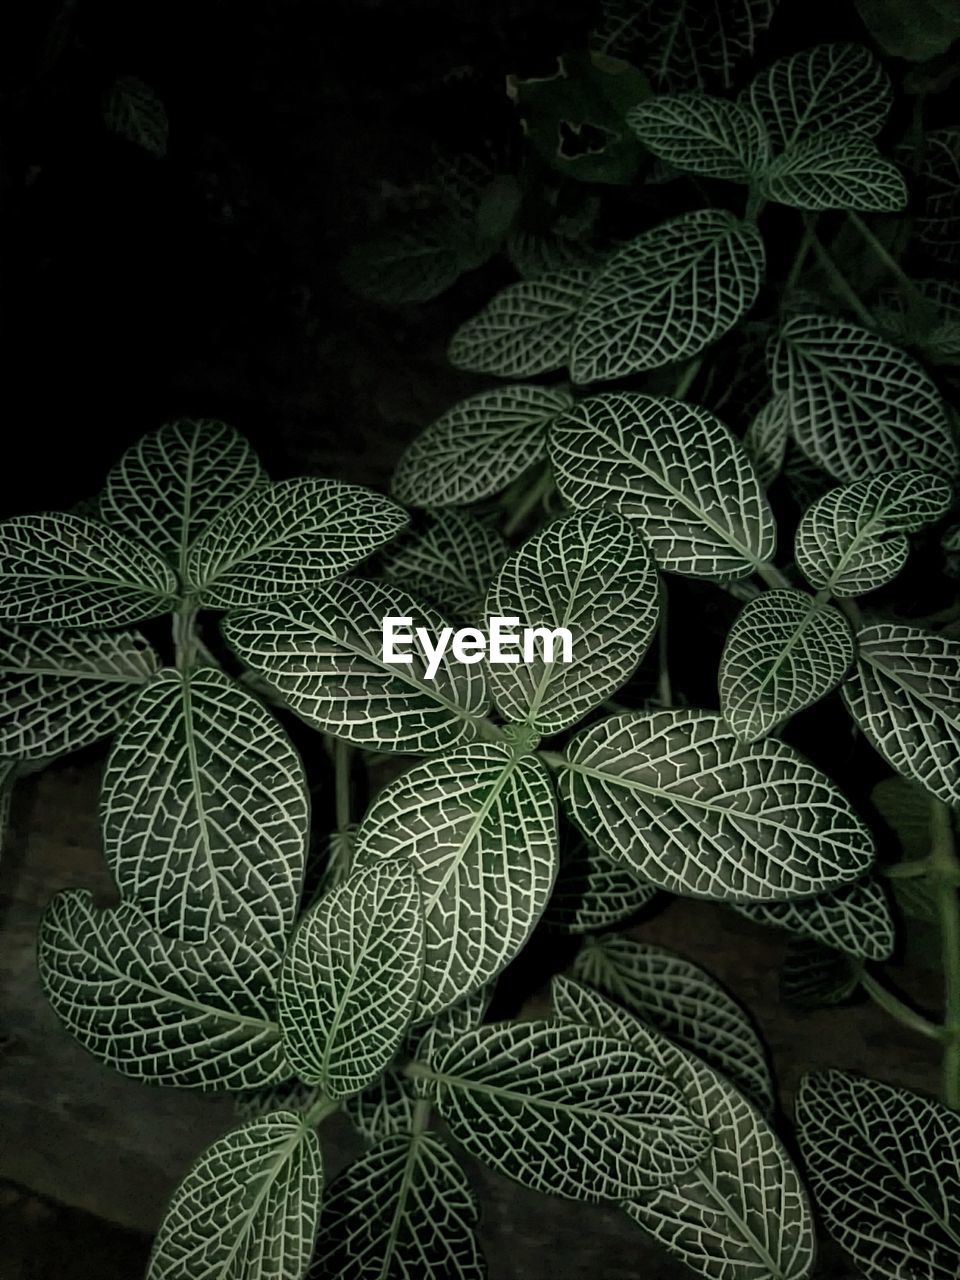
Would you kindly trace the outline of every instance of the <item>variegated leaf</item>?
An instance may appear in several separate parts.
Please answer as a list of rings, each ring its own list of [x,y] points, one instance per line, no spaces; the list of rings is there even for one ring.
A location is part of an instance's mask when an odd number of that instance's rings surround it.
[[[906,208],[908,196],[906,185],[898,167],[882,156],[870,139],[852,133],[826,132],[800,139],[775,158],[763,174],[762,193],[768,200],[806,211],[847,210],[874,212],[895,212]]]
[[[381,1076],[366,1088],[343,1101],[343,1109],[359,1134],[370,1144],[391,1136],[409,1133],[413,1126],[416,1096],[412,1083],[399,1070],[389,1067]]]
[[[699,93],[657,96],[631,108],[626,117],[628,126],[652,154],[677,169],[712,178],[749,183],[769,162],[769,144],[763,124],[754,112],[739,103]]]
[[[596,932],[624,922],[648,905],[656,895],[656,889],[642,880],[621,862],[612,860],[593,849],[581,835],[565,824],[561,841],[560,867],[556,884],[544,917],[545,926],[555,931],[578,935]]]
[[[751,419],[743,439],[743,447],[753,465],[762,488],[768,489],[780,473],[783,467],[790,430],[790,400],[782,394],[769,399]]]
[[[914,222],[914,234],[926,253],[937,262],[952,266],[960,260],[960,126],[949,127],[925,131],[919,176],[921,188],[917,212]]]
[[[878,961],[889,959],[893,952],[895,943],[895,928],[886,896],[880,882],[871,877],[815,897],[794,902],[735,904],[734,911],[759,923],[779,927],[791,933],[805,937],[856,958]]]
[[[452,618],[473,621],[480,619],[487,590],[509,553],[508,545],[500,532],[467,513],[455,510],[442,510],[431,516],[425,527],[405,534],[384,553],[379,562],[379,570],[383,577],[402,586]]]
[[[788,1008],[803,1009],[830,1008],[844,1004],[858,991],[863,961],[825,946],[811,939],[799,938],[790,943],[780,975],[779,988],[780,999]]]

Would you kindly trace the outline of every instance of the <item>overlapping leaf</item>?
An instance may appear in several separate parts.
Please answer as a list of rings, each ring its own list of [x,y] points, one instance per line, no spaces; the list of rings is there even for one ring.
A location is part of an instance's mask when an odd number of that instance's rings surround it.
[[[790,428],[790,402],[786,395],[782,394],[769,399],[751,419],[743,439],[743,447],[753,465],[760,483],[764,489],[769,488],[783,468]]]
[[[790,943],[780,975],[779,992],[781,1001],[789,1007],[803,1010],[835,1007],[844,1004],[859,989],[862,966],[861,961],[811,939],[799,938]]]
[[[875,322],[889,338],[902,345],[916,347],[929,363],[954,365],[960,362],[960,287],[946,280],[935,278],[912,280],[912,290],[892,289],[883,292],[873,311]]]
[[[477,266],[494,251],[496,245],[481,245],[474,230],[462,215],[440,209],[398,219],[352,250],[343,261],[342,271],[347,284],[359,295],[390,305],[426,302],[444,292],[466,271]]]
[[[373,1143],[390,1136],[408,1134],[413,1126],[416,1098],[413,1084],[400,1071],[390,1067],[376,1081],[360,1092],[344,1100],[342,1108],[358,1132],[368,1142]]]
[[[592,281],[577,314],[569,366],[573,382],[584,384],[660,367],[696,355],[728,331],[742,318],[756,300],[764,267],[764,244],[756,228],[721,209],[703,209],[680,215],[650,229],[608,257]]]
[[[925,132],[920,169],[921,197],[914,225],[915,235],[928,254],[937,261],[952,265],[960,259],[960,128],[954,126]]]
[[[475,621],[480,617],[487,590],[508,555],[508,545],[500,532],[467,513],[454,510],[443,510],[432,516],[424,528],[406,534],[389,548],[381,558],[379,568],[383,577],[399,584],[453,618]]]
[[[117,78],[104,96],[102,109],[105,124],[110,131],[160,158],[166,154],[169,134],[169,122],[163,102],[154,89],[138,77],[128,75]]]
[[[908,196],[905,182],[898,168],[882,156],[869,138],[840,132],[825,132],[799,139],[773,160],[763,175],[762,193],[770,200],[806,211],[819,211],[835,209],[878,212],[895,212],[905,208]]]
[[[759,923],[776,926],[857,958],[879,961],[889,959],[893,952],[895,943],[895,929],[886,896],[878,879],[868,878],[816,897],[795,902],[738,904],[733,907],[740,914]]]
[[[548,440],[559,491],[575,508],[609,504],[636,521],[658,564],[671,571],[721,581],[745,577],[773,555],[776,534],[772,515],[746,453],[722,422],[704,409],[668,398],[622,393],[587,398],[554,424]]]
[[[648,150],[654,155],[677,169],[709,177],[747,183],[766,166],[769,159],[769,145],[763,125],[755,113],[736,102],[698,93],[661,95],[632,108],[627,115],[628,125]]]
[[[656,896],[656,889],[642,880],[621,862],[615,861],[595,851],[580,834],[565,826],[561,846],[560,867],[556,885],[543,921],[549,928],[572,934],[589,934],[623,922],[644,908]]]

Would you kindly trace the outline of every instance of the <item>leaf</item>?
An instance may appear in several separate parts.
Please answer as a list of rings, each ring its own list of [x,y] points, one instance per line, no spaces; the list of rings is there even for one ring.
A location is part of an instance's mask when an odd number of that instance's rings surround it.
[[[487,1274],[477,1238],[479,1211],[475,1195],[466,1176],[443,1142],[426,1132],[387,1137],[344,1170],[333,1183],[322,1209],[312,1280],[358,1280],[362,1277],[388,1277],[392,1280],[481,1280]]]
[[[853,637],[846,619],[838,610],[800,591],[780,589],[768,591],[744,606],[728,634],[721,659],[718,681],[722,714],[741,743],[756,742],[837,687],[854,659]]]
[[[150,550],[94,521],[63,513],[19,516],[0,522],[0,621],[37,625],[52,624],[58,627],[121,627],[170,611],[178,585],[170,568]]]
[[[180,419],[140,438],[110,471],[100,503],[101,518],[124,534],[137,538],[163,557],[184,576],[188,548],[225,507],[246,496],[266,479],[257,457],[239,432],[222,422],[203,419]]]
[[[781,394],[767,401],[751,419],[743,439],[743,447],[753,466],[762,489],[768,489],[780,473],[783,467],[790,430],[789,397]]]
[[[593,245],[582,238],[592,229],[588,226],[582,230],[578,228],[576,234],[558,230],[549,230],[542,233],[515,227],[507,237],[506,254],[519,276],[527,280],[533,280],[548,273],[560,272],[570,269],[591,269],[596,267],[602,259],[602,253]]]
[[[956,365],[960,360],[960,288],[946,281],[935,278],[912,280],[912,291],[893,289],[883,291],[873,311],[875,321],[884,334],[894,342],[909,347],[915,347],[929,364]]]
[[[747,747],[739,743],[716,713],[674,710],[609,717],[575,736],[567,747],[566,762],[560,776],[560,796],[570,817],[603,853],[635,869],[642,878],[673,893],[732,901],[777,901],[812,895],[859,878],[874,860],[870,834],[832,782],[787,745],[773,738]]]
[[[302,1081],[321,1085],[330,1098],[344,1098],[360,1091],[378,1077],[394,1057],[411,1018],[421,982],[423,963],[424,929],[416,874],[407,864],[397,861],[361,869],[322,899],[300,923],[285,957],[279,992],[279,1018],[287,1058]]]
[[[920,470],[882,471],[864,480],[830,490],[804,513],[795,535],[796,564],[812,587],[839,598],[863,595],[891,581],[903,569],[909,554],[907,535],[939,519],[948,510],[952,499],[952,488],[944,479]]]
[[[315,1086],[307,1085],[294,1077],[257,1090],[233,1095],[234,1111],[241,1119],[250,1120],[258,1118],[280,1109],[294,1112],[302,1116],[324,1098],[323,1092]]]
[[[164,104],[154,90],[137,76],[123,76],[117,78],[104,96],[102,108],[104,121],[109,130],[160,158],[166,154],[169,134],[169,123]]]
[[[488,594],[485,609],[486,616],[518,619],[520,628],[566,628],[572,636],[572,662],[547,661],[541,645],[532,661],[519,661],[521,654],[512,653],[513,666],[488,662],[488,676],[495,703],[505,720],[530,723],[541,735],[552,735],[576,723],[628,680],[646,652],[659,618],[657,571],[635,524],[614,512],[590,510],[555,521],[524,544],[501,569]]]
[[[936,262],[954,265],[960,257],[960,128],[954,126],[926,132],[920,166],[921,192],[914,228],[916,239]]]
[[[618,1002],[643,1022],[652,1026],[726,1076],[767,1114],[774,1110],[774,1091],[764,1047],[747,1014],[714,978],[694,964],[665,949],[640,943],[624,935],[608,935],[588,941],[575,958],[572,975]]]
[[[432,516],[424,529],[405,534],[382,555],[379,570],[389,581],[398,583],[449,616],[470,621],[480,618],[487,589],[508,555],[508,545],[500,533],[466,512],[443,510]]]
[[[481,243],[475,230],[460,217],[442,210],[432,210],[398,218],[349,252],[342,265],[342,274],[348,286],[362,297],[391,306],[426,302],[445,292],[463,273],[476,267],[494,252],[496,246]]]
[[[146,641],[136,632],[106,633],[65,631],[58,629],[0,629],[0,760],[46,760],[84,747],[117,730],[139,690],[157,668],[158,658]]]
[[[868,878],[813,898],[795,902],[738,904],[733,909],[739,914],[758,923],[779,927],[853,957],[877,961],[890,959],[895,945],[895,929],[885,893],[878,879]]]
[[[678,169],[712,178],[749,183],[754,175],[764,170],[769,160],[769,145],[763,125],[755,114],[738,103],[698,93],[658,96],[631,109],[627,115],[627,123],[646,148],[656,157]]]
[[[648,230],[608,257],[594,277],[577,313],[570,358],[571,379],[581,385],[657,368],[697,355],[735,326],[756,300],[764,268],[764,245],[755,225],[741,222],[723,209],[702,209],[677,216]]]
[[[412,1082],[406,1079],[402,1073],[391,1066],[382,1075],[365,1089],[343,1101],[343,1109],[356,1129],[367,1142],[375,1143],[387,1137],[409,1133],[413,1126],[416,1097]]]
[[[318,1137],[294,1112],[279,1110],[236,1127],[205,1150],[175,1191],[156,1236],[147,1271],[147,1280],[285,1280],[301,1280],[314,1247],[323,1183],[322,1156]]]
[[[89,891],[69,890],[58,894],[45,909],[39,930],[38,959],[41,982],[55,1012],[82,1046],[115,1070],[146,1083],[191,1088],[240,1090],[261,1087],[288,1075],[273,1008],[279,958],[270,951],[254,947],[230,930],[218,928],[204,944],[183,944],[153,931],[146,916],[130,902],[108,910],[95,910]]]
[[[513,379],[534,376],[563,367],[567,362],[577,312],[594,272],[588,268],[573,268],[546,274],[534,280],[526,280],[503,289],[476,315],[458,328],[449,344],[448,359],[455,368]]]
[[[870,138],[836,131],[800,138],[773,160],[763,176],[762,190],[765,197],[781,204],[807,211],[817,211],[837,209],[876,212],[895,212],[906,208],[908,197],[906,185],[898,167],[882,156]]]
[[[449,1049],[434,1073],[433,1096],[453,1138],[484,1163],[530,1188],[569,1199],[595,1201],[626,1198],[641,1189],[674,1181],[702,1159],[710,1145],[707,1133],[693,1121],[659,1063],[616,1038],[595,1034],[591,1028],[540,1022],[482,1027],[466,1034]]]
[[[383,655],[383,620],[387,617],[411,617],[413,627],[427,627],[434,645],[444,625],[440,616],[399,587],[356,579],[332,583],[313,592],[308,599],[276,602],[266,609],[232,614],[222,623],[225,639],[241,660],[263,677],[291,709],[313,726],[367,748],[424,754],[448,748],[474,736],[474,719],[483,715],[490,704],[482,667],[455,662],[448,649],[433,679],[426,679],[427,660],[414,645],[410,665],[388,664]]]
[[[851,1256],[867,1280],[896,1280],[905,1275],[951,1280],[960,1272],[960,1117],[937,1102],[903,1089],[836,1070],[806,1074],[801,1083],[796,1106],[798,1138],[816,1200],[828,1230]]]
[[[546,455],[546,430],[550,423],[573,404],[572,397],[564,390],[519,384],[493,388],[456,403],[416,438],[403,455],[394,472],[390,488],[396,500],[416,506],[441,507],[471,504],[499,492]]]
[[[426,924],[424,977],[415,1022],[430,1018],[494,978],[522,948],[548,901],[556,873],[556,803],[543,764],[533,756],[514,757],[508,748],[490,742],[459,747],[439,758],[417,765],[381,791],[369,809],[358,834],[357,857],[362,860],[407,858],[419,876]]]
[[[799,314],[786,321],[773,352],[772,373],[774,391],[789,395],[794,435],[804,453],[838,480],[848,483],[885,470],[919,469],[950,477],[958,472],[957,452],[942,399],[930,378],[912,358],[882,338],[857,325],[823,316]]]
[[[747,456],[727,428],[707,410],[668,398],[624,393],[587,397],[553,425],[549,439],[550,454],[560,494],[574,507],[612,505],[636,521],[659,566],[670,571],[722,582],[745,577],[773,555],[776,540],[773,517]]]
[[[862,965],[860,961],[808,939],[797,939],[790,944],[780,976],[779,992],[781,1001],[790,1008],[801,1009],[829,1008],[845,1004],[859,989]]]
[[[857,662],[854,674],[842,690],[849,711],[868,740],[898,773],[914,780],[949,805],[960,804],[960,642],[908,625],[884,623],[862,628],[857,635]]]
[[[869,50],[854,43],[835,42],[821,44],[777,61],[756,76],[742,95],[744,106],[748,104],[764,123],[775,152],[782,152],[798,141],[834,129],[840,121],[845,132],[873,139],[883,128],[892,100],[892,86],[886,71]]]
[[[854,0],[860,18],[876,42],[887,55],[922,63],[946,53],[950,46],[960,35],[960,17],[952,0]]]
[[[631,870],[592,849],[583,837],[565,828],[568,833],[566,840],[561,842],[560,867],[556,884],[544,918],[545,925],[554,930],[576,935],[596,932],[627,920],[648,905],[656,895],[656,889],[633,874]]]
[[[221,923],[281,952],[285,947],[302,890],[309,820],[309,797],[300,758],[276,720],[250,692],[218,670],[201,668],[185,673],[165,668],[142,690],[112,747],[103,781],[101,811],[104,852],[122,895],[140,908],[153,928],[185,941],[203,941],[214,926]]]

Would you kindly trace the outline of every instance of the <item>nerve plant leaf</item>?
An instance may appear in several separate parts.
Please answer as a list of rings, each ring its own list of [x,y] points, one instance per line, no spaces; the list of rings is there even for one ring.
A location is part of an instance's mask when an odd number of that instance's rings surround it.
[[[950,508],[952,487],[940,477],[918,470],[885,471],[827,493],[803,514],[795,536],[796,564],[812,586],[837,597],[861,596],[893,579],[904,568],[909,552],[907,535],[939,519]]]
[[[659,566],[670,571],[722,582],[747,576],[774,554],[775,528],[772,514],[747,456],[728,428],[708,411],[670,398],[625,393],[600,395],[583,400],[552,426],[548,443],[560,493],[573,507],[612,506],[636,521]]]
[[[279,993],[279,1019],[287,1058],[302,1081],[321,1085],[330,1098],[342,1098],[358,1092],[379,1076],[394,1056],[413,1013],[423,970],[424,927],[417,876],[409,864],[397,860],[359,869],[345,883],[323,897],[299,924],[284,961]]]
[[[190,548],[186,570],[191,586],[206,607],[228,609],[248,607],[281,596],[301,593],[352,569],[401,531],[408,522],[407,514],[387,499],[363,487],[332,480],[302,478],[254,488],[219,515]]]
[[[853,483],[867,474],[894,469],[919,469],[950,477],[958,470],[957,449],[942,400],[932,380],[916,361],[884,339],[858,325],[820,315],[799,314],[786,321],[772,355],[772,377],[775,392],[789,395],[794,435],[804,454],[839,480]]]
[[[475,231],[461,215],[439,208],[396,220],[350,251],[342,263],[342,274],[349,287],[359,295],[389,305],[426,302],[442,294],[466,271],[475,268],[495,251],[496,246],[482,244]]]
[[[309,799],[302,764],[281,727],[259,700],[232,679],[210,667],[185,673],[168,669],[159,672],[141,692],[111,749],[101,791],[101,822],[105,855],[124,898],[137,904],[153,928],[185,941],[202,942],[215,925],[224,924],[281,953],[293,924],[302,888],[309,820]]]
[[[554,522],[523,545],[504,565],[487,595],[486,616],[518,618],[521,627],[569,630],[572,637],[572,662],[548,661],[543,646],[532,661],[488,665],[488,675],[495,703],[506,721],[530,723],[541,735],[552,735],[576,723],[626,681],[645,654],[659,619],[657,570],[635,523],[614,512],[588,510]]]
[[[439,507],[470,504],[498,493],[546,454],[546,430],[551,421],[571,407],[573,399],[566,391],[517,383],[483,392],[456,403],[413,441],[398,463],[392,477],[391,490],[396,500],[416,506]]]
[[[853,637],[846,619],[838,610],[801,591],[779,589],[765,592],[744,607],[727,636],[720,665],[718,681],[722,714],[740,742],[753,743],[766,736],[800,710],[810,706],[837,686],[854,660]]]
[[[623,862],[649,883],[679,894],[732,901],[775,901],[810,896],[859,878],[874,860],[870,834],[833,783],[786,744],[772,738],[748,747],[739,743],[718,714],[674,710],[613,716],[576,735],[568,745],[559,794],[570,817],[602,852]]]
[[[863,963],[858,959],[808,938],[797,938],[790,943],[780,975],[779,984],[779,995],[782,1002],[789,1007],[800,1009],[828,1008],[844,1004],[858,991]]]
[[[769,144],[763,124],[754,112],[736,102],[698,93],[659,96],[631,108],[626,117],[629,127],[652,154],[677,169],[713,178],[749,183],[756,174],[765,168],[769,159]]]
[[[121,1073],[150,1084],[192,1088],[243,1090],[261,1087],[288,1076],[273,1006],[280,958],[272,951],[251,945],[229,929],[218,928],[204,944],[183,944],[155,932],[146,916],[132,903],[98,911],[88,891],[70,890],[58,894],[46,908],[39,931],[38,960],[41,982],[54,1010],[78,1041],[99,1059]]]
[[[408,1133],[384,1138],[373,1149],[349,1165],[333,1182],[323,1203],[311,1280],[361,1280],[365,1277],[388,1277],[392,1280],[484,1280],[486,1269],[476,1236],[480,1208],[465,1174],[442,1141],[429,1133]]]
[[[755,303],[764,269],[764,244],[755,226],[740,221],[725,210],[708,208],[686,213],[655,226],[612,254],[594,277],[577,313],[570,360],[570,374],[575,383],[584,384],[657,368],[696,355],[731,329]]]
[[[375,799],[358,832],[357,857],[362,860],[407,858],[420,878],[426,931],[424,977],[415,1021],[430,1018],[477,989],[499,973],[522,948],[548,901],[557,870],[556,803],[543,764],[531,755],[518,758],[499,744],[480,743],[451,750],[443,757],[417,765],[388,786]]]
[[[81,748],[117,730],[142,686],[156,670],[158,658],[145,640],[135,632],[106,633],[42,628],[0,629],[0,760],[44,760]]]
[[[868,740],[899,774],[915,780],[950,806],[960,804],[960,642],[908,625],[882,623],[862,628],[857,635],[857,663],[854,673],[842,689],[847,707]]]
[[[893,952],[895,943],[895,928],[885,893],[878,879],[868,878],[812,898],[793,902],[737,904],[732,908],[739,914],[762,924],[776,926],[853,957],[877,961],[889,959]]]
[[[937,1102],[904,1089],[832,1069],[804,1076],[797,1099],[798,1140],[817,1203],[828,1230],[850,1255],[867,1280],[897,1280],[907,1274],[938,1280],[953,1280],[960,1271],[960,1117]]]
[[[432,1096],[455,1139],[485,1164],[533,1189],[565,1198],[593,1201],[627,1198],[642,1189],[671,1183],[697,1165],[710,1146],[709,1134],[691,1118],[679,1093],[658,1062],[621,1041],[582,1026],[527,1022],[483,1027],[467,1033],[451,1046],[433,1073]]]
[[[427,660],[414,645],[410,665],[387,663],[383,655],[383,619],[388,616],[412,618],[411,626],[427,628],[434,645],[445,624],[440,616],[399,587],[370,581],[344,580],[316,590],[308,599],[277,602],[262,610],[232,613],[222,626],[226,640],[241,659],[268,682],[297,714],[315,727],[368,748],[424,754],[441,750],[474,737],[473,721],[487,711],[489,699],[482,667],[455,662],[447,649],[433,678],[426,679]]]
[[[166,155],[169,131],[169,122],[163,102],[154,90],[137,76],[123,76],[117,78],[104,96],[102,108],[104,122],[112,132],[158,157]]]
[[[960,257],[960,128],[954,126],[930,131],[925,134],[923,153],[919,174],[922,186],[920,205],[915,222],[915,235],[929,256],[937,261],[953,265]]]
[[[319,1138],[293,1111],[279,1110],[235,1128],[205,1150],[175,1191],[159,1229],[149,1261],[146,1280],[199,1280],[199,1276],[228,1280],[301,1280],[314,1247],[323,1185],[322,1159]]]
[[[835,209],[875,212],[896,212],[906,207],[908,196],[906,185],[898,167],[883,157],[869,138],[854,134],[827,132],[800,139],[773,160],[763,175],[762,192],[767,199],[809,212]]]
[[[873,311],[875,322],[891,340],[904,346],[916,348],[929,363],[950,365],[960,362],[960,287],[947,281],[935,278],[912,280],[913,289],[909,295],[897,288],[883,291]]]
[[[767,401],[751,419],[743,439],[743,447],[753,466],[760,484],[766,490],[782,471],[790,432],[790,401],[786,395],[780,394]]]
[[[452,618],[473,621],[480,617],[487,590],[509,553],[508,544],[499,532],[468,513],[454,510],[441,510],[431,517],[425,529],[407,532],[380,557],[379,570],[383,577],[402,586]]]
[[[178,585],[172,570],[151,550],[97,522],[65,513],[16,516],[0,523],[0,620],[35,625],[53,624],[59,627],[119,627],[150,618],[170,610]]]
[[[656,889],[642,880],[621,862],[615,861],[591,848],[580,834],[565,826],[561,843],[560,866],[556,884],[544,917],[545,926],[555,931],[578,935],[591,933],[622,923],[644,908],[656,895]]]

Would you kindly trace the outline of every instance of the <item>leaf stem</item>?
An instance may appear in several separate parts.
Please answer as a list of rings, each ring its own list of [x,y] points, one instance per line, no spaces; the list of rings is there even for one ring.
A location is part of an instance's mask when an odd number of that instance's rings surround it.
[[[197,611],[193,600],[190,596],[182,598],[172,616],[172,637],[175,654],[175,664],[178,671],[187,672],[193,668],[197,651],[197,637],[195,629],[195,623]]]
[[[302,1124],[305,1129],[316,1127],[329,1116],[340,1109],[341,1103],[324,1095],[319,1098],[302,1116]]]
[[[791,584],[788,578],[774,565],[768,562],[758,562],[756,566],[756,572],[769,587],[776,588],[790,588]]]
[[[702,357],[697,357],[689,362],[680,375],[676,386],[673,392],[673,397],[679,400],[684,398],[699,373],[702,363]]]
[[[506,523],[504,527],[504,536],[509,537],[513,536],[542,501],[553,487],[552,471],[549,463],[547,463],[536,480],[518,502]]]
[[[352,749],[350,743],[337,737],[334,741],[335,798],[336,823],[344,862],[344,877],[349,874],[352,857],[352,842],[350,837],[351,817],[350,792]]]
[[[926,302],[919,290],[897,261],[863,219],[856,212],[848,211],[847,217],[879,261],[885,266],[911,296],[922,305]]]
[[[945,986],[943,1035],[945,1044],[942,1067],[944,1100],[947,1106],[960,1111],[960,903],[957,896],[958,864],[950,808],[939,799],[931,798],[931,835],[930,874],[936,893],[941,936],[942,962]]]
[[[873,317],[822,244],[812,229],[812,223],[807,223],[810,235],[810,244],[821,266],[837,293],[845,299],[861,321],[867,326],[872,328],[874,324]]]
[[[942,1028],[913,1009],[864,969],[860,976],[860,983],[863,989],[877,1005],[903,1025],[925,1036],[940,1041],[944,1040]]]

